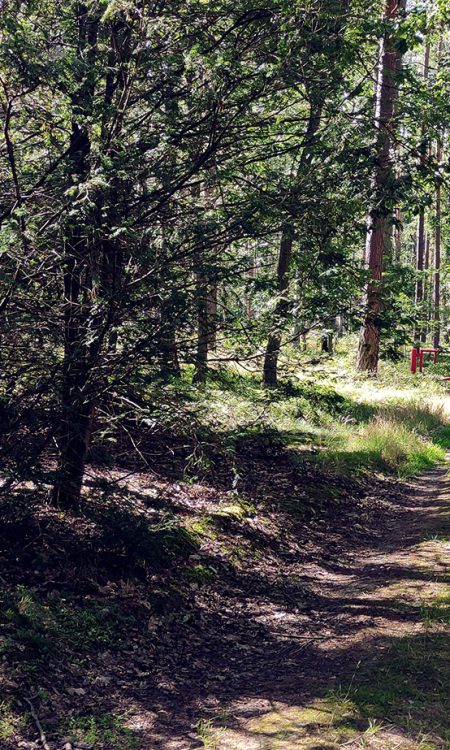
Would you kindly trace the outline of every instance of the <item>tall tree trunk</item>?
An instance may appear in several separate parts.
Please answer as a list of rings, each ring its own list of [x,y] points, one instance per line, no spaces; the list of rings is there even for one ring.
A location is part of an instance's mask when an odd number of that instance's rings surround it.
[[[391,24],[405,7],[406,0],[386,0],[384,18],[388,24],[383,43],[377,98],[376,124],[378,131],[376,148],[377,154],[377,163],[374,179],[375,200],[369,214],[368,231],[365,254],[365,265],[370,274],[366,290],[364,303],[365,309],[364,319],[360,334],[356,365],[358,372],[366,371],[376,377],[378,366],[380,339],[381,316],[383,308],[382,280],[385,258],[391,257],[390,247],[392,223],[392,208],[387,197],[392,176],[392,157],[395,101],[398,93],[398,83],[397,78],[400,54],[395,43],[395,36],[390,32]]]
[[[301,319],[299,311],[300,307],[301,291],[301,284],[300,279],[298,273],[296,275],[294,289],[294,321],[292,335],[292,342],[296,347],[300,346],[302,331],[304,327],[303,321]]]
[[[416,244],[416,270],[418,274],[415,286],[415,302],[416,306],[420,306],[424,299],[424,281],[423,277],[425,254],[425,213],[423,208],[421,207],[418,220]],[[421,326],[419,337],[422,342],[425,340],[425,333]]]
[[[417,277],[415,287],[415,302],[416,306],[420,306],[424,299],[424,280],[423,276],[425,251],[425,210],[423,206],[420,207],[417,229],[416,246],[416,265]],[[421,170],[425,170],[427,159],[427,143],[424,129],[422,129],[420,151],[420,166]],[[428,80],[429,72],[430,45],[427,41],[424,52],[423,73],[424,80]],[[426,335],[422,325],[419,335],[420,340],[424,343]]]
[[[253,243],[252,248],[252,257],[253,255],[252,266],[245,271],[245,275],[253,279],[257,278],[258,272],[256,249],[255,245]],[[253,305],[252,294],[245,290],[245,306],[247,318],[251,321],[254,317],[254,310]]]
[[[445,284],[441,287],[441,299],[442,303],[441,308],[441,323],[443,332],[444,342],[448,345],[450,338],[450,333],[448,325],[448,316],[447,312],[448,308],[448,291]]]
[[[424,314],[424,318],[423,335],[421,339],[423,344],[426,340],[429,332],[430,310],[430,280],[429,276],[430,268],[430,236],[428,232],[425,233],[425,245],[424,268],[425,273],[424,288],[424,303],[425,307]]]
[[[289,271],[292,255],[293,237],[291,228],[284,228],[282,231],[277,268],[277,287],[279,299],[275,309],[275,330],[269,335],[265,355],[263,370],[263,383],[269,387],[276,387],[278,378],[278,360],[282,337],[283,322],[286,317],[288,309]],[[303,170],[308,167],[312,152],[312,147],[320,124],[323,105],[315,105],[311,104],[304,141],[304,145],[296,175],[301,178]]]
[[[196,297],[197,319],[197,342],[193,383],[200,384],[206,383],[208,368],[208,353],[212,342],[215,349],[216,332],[217,296],[217,281],[213,281],[215,292],[211,298],[211,279],[208,271],[201,267],[196,273]],[[215,195],[212,184],[213,178],[210,174],[205,180],[203,191],[198,187],[195,192],[196,196],[201,199],[203,192],[202,210],[214,207]],[[210,260],[203,249],[200,258],[201,264]],[[214,306],[214,318],[210,315]]]
[[[160,374],[163,379],[167,379],[171,377],[179,377],[181,374],[176,337],[176,311],[173,286],[169,283],[162,270],[159,281],[161,292],[159,299],[159,342],[158,340]],[[165,209],[161,224],[161,240],[162,248],[160,264],[161,270],[170,267],[170,252],[166,227],[169,212],[173,209],[169,201]]]
[[[64,319],[64,354],[61,397],[61,419],[59,441],[60,458],[57,481],[54,490],[54,499],[57,504],[64,507],[76,507],[79,500],[89,440],[93,404],[89,396],[87,347],[84,341],[84,298],[89,275],[90,251],[86,228],[77,224],[67,226],[65,254],[64,289],[65,304]],[[90,145],[87,133],[83,127],[73,124],[71,154],[73,155],[74,173],[82,183],[86,178],[87,160],[89,155]]]
[[[91,390],[92,363],[95,358],[95,347],[86,343],[86,308],[92,295],[92,252],[89,222],[77,215],[74,219],[69,216],[65,231],[64,290],[64,355],[62,375],[58,473],[53,492],[53,501],[62,507],[76,508],[79,502],[90,435],[94,405]],[[73,117],[68,159],[71,169],[71,181],[74,186],[85,183],[89,173],[90,141],[87,120],[92,107],[93,83],[89,76],[82,71],[78,89],[72,96]],[[86,5],[80,2],[77,7],[79,35],[78,53],[82,62],[80,67],[92,66],[95,60],[97,39],[98,19],[91,16]]]
[[[433,298],[433,347],[438,348],[440,344],[440,277],[441,255],[441,179],[439,173],[436,179],[435,196],[435,228],[434,239],[435,243],[434,252]],[[442,156],[441,143],[438,141],[436,152],[436,159],[439,166]]]

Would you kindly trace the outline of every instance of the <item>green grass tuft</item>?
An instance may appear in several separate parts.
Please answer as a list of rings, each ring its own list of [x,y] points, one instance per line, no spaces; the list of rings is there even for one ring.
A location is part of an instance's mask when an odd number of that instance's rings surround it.
[[[63,733],[74,737],[76,741],[88,745],[94,750],[100,750],[100,748],[114,748],[114,750],[135,750],[141,746],[140,740],[135,733],[124,725],[124,717],[109,713],[97,715],[93,714],[73,718],[66,722],[63,728]]]

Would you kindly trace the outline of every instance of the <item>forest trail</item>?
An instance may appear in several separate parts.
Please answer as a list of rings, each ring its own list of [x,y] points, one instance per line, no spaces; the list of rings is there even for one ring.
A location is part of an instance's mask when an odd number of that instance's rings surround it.
[[[106,505],[101,495],[86,498],[85,514],[64,519],[50,506],[13,494],[3,530],[0,620],[4,659],[0,685],[0,750],[35,749],[36,725],[30,720],[27,699],[32,698],[52,750],[61,750],[63,737],[73,737],[72,750],[89,746],[93,750],[348,750],[450,750],[450,466],[439,466],[408,483],[373,473],[362,482],[328,473],[296,452],[296,445],[284,447],[256,442],[241,452],[242,503],[218,484],[162,482],[146,474],[133,474],[125,493]],[[159,566],[139,568],[131,553],[157,550],[158,508],[183,520],[183,534],[195,529],[197,544],[190,542]]]
[[[161,735],[160,746],[169,749],[205,746],[217,750],[323,750],[369,748],[387,750],[431,750],[450,747],[449,706],[450,648],[449,616],[450,524],[450,477],[447,467],[439,467],[406,485],[395,514],[388,514],[365,547],[354,554],[345,554],[340,565],[323,560],[303,569],[315,593],[312,608],[266,613],[265,621],[274,641],[266,647],[268,662],[276,654],[279,662],[273,661],[268,671],[262,667],[259,677],[257,668],[243,680],[241,695],[224,706],[212,708],[193,728],[189,740]],[[276,640],[284,643],[284,650],[273,646]]]

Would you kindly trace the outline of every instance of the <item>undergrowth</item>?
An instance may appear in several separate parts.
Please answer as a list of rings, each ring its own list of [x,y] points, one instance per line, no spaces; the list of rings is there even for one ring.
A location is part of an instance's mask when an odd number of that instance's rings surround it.
[[[171,690],[172,662],[175,653],[181,678],[192,680],[188,669],[196,669],[196,653],[185,661],[178,645],[180,633],[188,644],[192,627],[196,637],[208,624],[207,600],[214,602],[223,581],[234,582],[228,593],[268,585],[254,573],[259,564],[284,566],[286,551],[297,557],[296,543],[312,518],[317,539],[332,558],[333,544],[328,537],[344,522],[336,515],[361,520],[360,496],[373,473],[404,477],[413,476],[443,460],[450,443],[444,388],[430,371],[416,379],[408,373],[408,363],[383,364],[378,382],[352,376],[351,349],[345,349],[334,358],[291,352],[288,371],[277,389],[263,389],[258,373],[232,366],[211,370],[204,390],[192,387],[188,369],[179,380],[166,383],[150,381],[143,372],[138,414],[127,412],[127,428],[139,450],[139,472],[136,482],[128,444],[109,440],[107,431],[98,430],[90,457],[92,473],[86,485],[82,514],[76,519],[48,506],[45,486],[35,493],[26,485],[3,499],[0,517],[0,553],[5,581],[0,588],[0,654],[12,695],[33,694],[43,671],[53,676],[44,682],[47,690],[57,676],[81,702],[65,721],[57,721],[56,735],[68,734],[95,748],[131,749],[140,745],[123,715],[103,703],[111,683],[128,696],[129,672],[158,690]],[[425,694],[429,646],[419,638],[401,641],[377,667],[382,683],[360,684],[349,696],[357,719],[403,721],[412,705],[418,727],[428,731]],[[10,749],[23,729],[17,705],[8,692],[0,705],[0,742]],[[439,628],[448,624],[448,598],[429,605],[422,618]],[[440,655],[448,646],[442,633],[434,633],[431,650],[436,652],[434,675],[446,674]],[[301,604],[308,594],[302,577],[289,581],[289,603]],[[331,746],[348,731],[360,733],[360,726],[347,725],[329,735]],[[44,717],[54,716],[54,706],[40,697]],[[119,658],[127,660],[124,673],[112,671]],[[305,714],[287,717],[291,723],[300,720],[301,740]],[[228,634],[227,649],[233,650],[234,634]],[[202,736],[206,743],[209,727],[204,723]],[[99,691],[91,707],[89,695]],[[417,677],[408,672],[410,661]],[[432,706],[440,712],[440,699]],[[373,517],[367,514],[367,529]]]
[[[277,389],[264,389],[256,374],[230,368],[211,371],[208,383],[195,409],[202,423],[224,439],[225,450],[237,453],[253,444],[256,451],[263,455],[265,451],[282,447],[308,451],[308,457],[315,455],[320,466],[345,476],[363,475],[374,471],[405,477],[413,476],[443,460],[450,445],[450,430],[445,405],[446,392],[437,375],[429,371],[423,377],[409,374],[407,358],[395,363],[382,363],[380,378],[376,381],[355,377],[348,344],[344,352],[334,358],[313,360],[316,364],[301,363],[293,376],[280,382]]]

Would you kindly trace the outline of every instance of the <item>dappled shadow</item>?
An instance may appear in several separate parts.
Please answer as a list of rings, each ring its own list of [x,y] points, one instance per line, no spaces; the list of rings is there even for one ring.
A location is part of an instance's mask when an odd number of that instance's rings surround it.
[[[436,747],[433,742],[446,737],[449,729],[449,698],[446,688],[450,675],[450,636],[443,634],[424,634],[396,639],[388,638],[372,642],[364,655],[368,660],[362,663],[360,659],[354,672],[347,675],[349,681],[340,685],[325,681],[310,695],[304,692],[289,695],[274,690],[261,712],[261,706],[256,705],[254,711],[240,713],[239,708],[234,708],[225,719],[216,723],[233,742],[223,747],[268,749],[275,748],[335,748],[348,745],[371,747],[371,737],[375,738],[374,747],[411,747],[411,741],[417,740],[417,748],[427,738],[427,747]],[[254,702],[254,694],[249,694],[249,703]],[[350,658],[354,666],[354,657],[351,653]],[[341,656],[348,658],[348,653]]]
[[[418,696],[425,688],[426,666],[439,661],[439,668],[429,670],[430,679],[439,681],[445,670],[438,652],[448,656],[449,642],[443,633],[416,634],[422,615],[417,603],[389,594],[389,586],[412,583],[436,585],[446,580],[436,566],[422,566],[408,554],[427,535],[440,534],[447,521],[449,486],[442,469],[429,474],[410,495],[402,496],[395,485],[376,483],[370,497],[344,483],[325,487],[324,480],[308,500],[290,457],[264,458],[267,473],[245,477],[245,500],[254,503],[242,516],[216,514],[231,498],[206,489],[197,504],[198,486],[150,494],[117,486],[110,502],[93,486],[82,517],[63,516],[45,505],[45,496],[14,496],[3,508],[0,532],[2,575],[0,620],[3,660],[2,686],[13,701],[41,692],[38,709],[51,738],[62,737],[66,715],[124,715],[144,748],[189,748],[195,723],[217,718],[221,710],[245,704],[245,722],[269,710],[268,701],[296,706],[323,698],[341,684],[352,700],[362,732],[368,716],[387,718],[412,733],[433,731],[430,699]],[[390,707],[383,703],[379,691],[391,679]],[[410,657],[412,670],[398,660],[398,645]],[[327,746],[319,725],[316,746]],[[431,487],[431,493],[423,496],[421,487]],[[301,497],[301,512],[292,500]],[[5,749],[17,746],[4,740]]]

